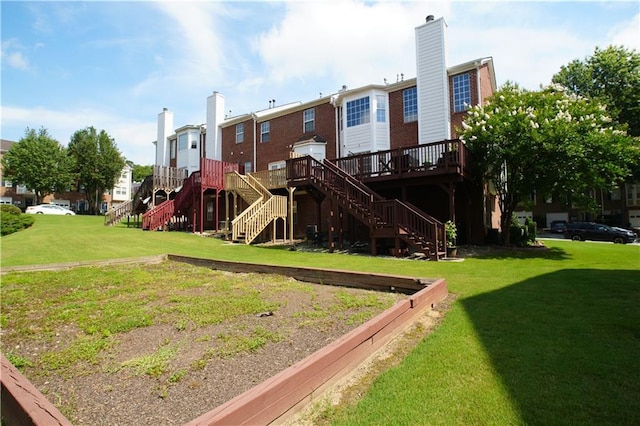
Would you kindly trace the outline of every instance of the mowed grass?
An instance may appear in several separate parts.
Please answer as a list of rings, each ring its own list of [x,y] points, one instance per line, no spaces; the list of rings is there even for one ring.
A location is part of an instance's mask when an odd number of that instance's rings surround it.
[[[414,261],[323,253],[312,253],[226,244],[219,240],[182,233],[154,233],[121,227],[103,227],[101,218],[76,216],[70,218],[38,217],[32,229],[2,238],[2,266],[66,262],[171,253],[228,260],[307,266],[446,278],[449,290],[459,296],[437,330],[420,343],[399,366],[381,375],[357,405],[325,409],[315,421],[344,424],[640,424],[640,246],[547,240],[548,250],[497,251],[489,256],[469,258],[460,263]]]

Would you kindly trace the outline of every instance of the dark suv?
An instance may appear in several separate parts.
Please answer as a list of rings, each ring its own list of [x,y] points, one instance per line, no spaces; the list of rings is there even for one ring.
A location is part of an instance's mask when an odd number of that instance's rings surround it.
[[[618,244],[633,243],[637,237],[635,233],[625,229],[614,227],[610,227],[606,225],[589,222],[573,222],[567,224],[564,234],[565,238],[569,238],[575,241],[589,240],[600,241],[611,241]]]

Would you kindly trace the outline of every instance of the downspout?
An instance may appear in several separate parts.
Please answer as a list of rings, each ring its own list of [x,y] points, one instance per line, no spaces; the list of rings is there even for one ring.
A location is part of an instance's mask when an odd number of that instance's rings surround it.
[[[335,126],[336,138],[335,136],[336,142],[335,141],[336,146],[335,148],[336,150],[336,158],[340,158],[341,157],[340,150],[340,140],[339,119],[339,108],[334,105],[335,117]]]
[[[475,62],[476,72],[476,77],[477,83],[476,81],[477,89],[477,100],[478,98],[477,104],[481,106],[482,106],[481,89],[480,68],[481,62]]]
[[[258,132],[257,125],[257,118],[255,114],[256,113],[252,113],[253,121],[253,130],[254,128],[253,137],[253,156],[252,171],[257,171],[257,130]],[[247,174],[247,172],[245,169],[245,174]]]
[[[335,152],[336,158],[341,158],[340,149],[340,131],[339,110],[338,103],[339,95],[335,95],[330,98],[330,103],[334,106],[335,132]]]

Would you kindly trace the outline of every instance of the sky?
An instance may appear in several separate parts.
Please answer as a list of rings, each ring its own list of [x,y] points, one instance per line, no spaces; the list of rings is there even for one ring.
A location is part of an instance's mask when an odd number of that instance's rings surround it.
[[[74,132],[90,126],[105,130],[115,141],[123,156],[137,164],[148,165],[154,163],[157,116],[165,107],[174,113],[174,127],[206,122],[206,98],[216,90],[223,95],[231,116],[267,109],[272,99],[279,105],[297,101],[305,102],[337,92],[344,84],[351,88],[396,81],[402,73],[405,79],[415,77],[415,27],[422,25],[427,15],[444,18],[447,24],[448,66],[492,56],[498,85],[511,81],[533,91],[548,83],[562,65],[591,56],[595,48],[620,45],[640,52],[640,1],[611,1],[529,2],[517,1],[364,1],[354,0],[157,2],[149,1],[37,1],[33,2],[1,0],[1,81],[0,138],[19,142],[26,130],[44,128],[65,146]]]

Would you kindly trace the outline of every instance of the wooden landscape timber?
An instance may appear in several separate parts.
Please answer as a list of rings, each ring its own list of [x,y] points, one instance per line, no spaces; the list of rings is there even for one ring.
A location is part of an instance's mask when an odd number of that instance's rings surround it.
[[[151,263],[168,260],[237,273],[263,273],[284,275],[303,281],[328,285],[349,286],[380,291],[395,291],[405,293],[408,297],[345,335],[281,372],[227,402],[189,422],[185,426],[225,424],[268,424],[281,422],[293,416],[364,362],[448,295],[445,279],[430,279],[327,269],[280,266],[214,260],[173,255],[139,258],[139,263]],[[0,377],[2,392],[2,416],[9,424],[32,425],[72,425],[69,421],[5,357],[1,355],[2,373]],[[13,269],[23,271],[66,269],[70,267],[130,263],[134,263],[135,259],[117,260],[110,261],[88,262],[73,265],[67,264],[35,266]]]

